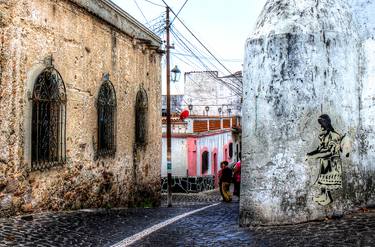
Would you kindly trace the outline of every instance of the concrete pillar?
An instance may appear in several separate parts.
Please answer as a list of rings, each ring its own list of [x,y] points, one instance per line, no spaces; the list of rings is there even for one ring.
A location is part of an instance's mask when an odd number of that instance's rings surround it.
[[[352,16],[351,10],[346,0],[268,0],[259,18],[255,31],[247,41],[244,68],[243,150],[242,183],[240,208],[241,214],[240,225],[265,225],[297,223],[326,217],[335,214],[340,214],[363,202],[364,197],[360,158],[363,147],[358,138],[361,133],[361,78],[360,65],[361,43]],[[331,153],[321,158],[324,147]],[[323,132],[318,120],[319,116],[325,127]],[[321,151],[312,152],[319,147]]]

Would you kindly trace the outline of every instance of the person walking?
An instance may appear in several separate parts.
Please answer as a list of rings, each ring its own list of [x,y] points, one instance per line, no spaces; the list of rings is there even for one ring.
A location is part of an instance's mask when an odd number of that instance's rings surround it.
[[[232,179],[232,168],[231,170],[228,166],[228,162],[226,161],[222,161],[221,164],[223,167],[221,174],[220,183],[221,181],[221,189],[223,200],[223,201],[227,202],[231,202],[232,200],[232,196],[230,192],[230,186]]]
[[[233,195],[240,196],[240,192],[241,174],[241,161],[238,161],[235,165],[233,169],[233,176],[234,188]]]
[[[221,162],[220,165],[220,170],[218,172],[218,184],[221,197],[223,197],[222,186],[222,182],[221,178],[222,176],[222,172],[224,168],[223,162]]]

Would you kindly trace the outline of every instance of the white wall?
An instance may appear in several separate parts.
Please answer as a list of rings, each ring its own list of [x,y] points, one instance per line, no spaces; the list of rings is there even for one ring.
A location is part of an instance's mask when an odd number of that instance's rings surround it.
[[[202,154],[201,150],[205,147],[209,148],[208,149],[209,155],[209,170],[207,174],[209,175],[213,175],[212,172],[212,168],[213,150],[216,146],[217,150],[217,170],[220,170],[220,162],[224,160],[224,155],[223,151],[224,149],[224,145],[229,143],[232,139],[231,132],[225,132],[227,133],[223,133],[211,136],[203,137],[198,139],[197,142],[197,174],[200,175],[201,173],[201,164]],[[233,155],[233,159],[235,159],[235,146],[234,148]]]
[[[193,109],[190,114],[199,115],[206,115],[205,106],[209,106],[209,110],[208,115],[219,115],[218,108],[221,107],[223,116],[228,116],[228,108],[232,109],[231,110],[231,116],[237,115],[241,115],[241,97],[236,94],[226,86],[225,86],[219,80],[226,81],[233,80],[230,78],[217,78],[217,72],[189,72],[185,74],[185,84],[184,89],[185,93],[184,98],[184,102],[193,105]]]
[[[171,158],[172,160],[172,176],[186,176],[187,174],[187,143],[185,138],[172,138],[171,146],[172,146]],[[164,136],[162,139],[162,157],[161,176],[163,177],[167,176],[167,146],[166,139]]]
[[[231,132],[225,132],[214,135],[197,138],[197,162],[196,160],[197,167],[197,176],[201,176],[201,168],[202,148],[207,147],[209,154],[209,166],[207,175],[212,175],[212,167],[213,151],[216,146],[217,150],[217,171],[220,170],[220,163],[224,158],[224,145],[232,141],[232,136]],[[187,143],[186,138],[172,138],[172,176],[186,176],[187,171],[188,167],[188,156]],[[166,139],[167,138],[163,137],[162,150],[162,157],[161,176],[167,176],[166,151]],[[233,141],[233,155],[232,159],[230,163],[236,162],[236,153],[239,151],[235,149],[237,143]],[[229,146],[228,149],[229,152]]]
[[[362,142],[372,150],[367,152],[361,157],[362,161],[361,162],[367,171],[375,171],[375,114],[375,68],[375,13],[374,15],[375,7],[375,0],[349,0],[352,6],[354,17],[357,23],[359,33],[362,40],[361,46],[362,50],[361,62],[360,66],[362,87],[361,90],[361,97],[362,103],[360,107],[360,113],[362,117],[361,126],[363,130]]]
[[[362,177],[360,157],[362,154],[360,137],[363,133],[359,127],[362,120],[359,110],[361,106],[360,97],[360,39],[352,19],[352,13],[345,0],[301,0],[297,1],[281,0],[268,0],[258,22],[256,29],[247,42],[244,69],[243,151],[242,182],[240,207],[241,207],[241,224],[280,224],[301,222],[321,218],[331,214],[348,210],[365,199],[366,180]],[[333,191],[333,202],[326,207],[314,202],[313,198],[319,196],[321,192],[320,188],[314,183],[319,173],[319,160],[306,160],[306,154],[314,150],[319,144],[320,127],[316,119],[322,114],[328,114],[336,131],[350,139],[353,149],[349,157],[342,158],[343,180],[343,188]]]

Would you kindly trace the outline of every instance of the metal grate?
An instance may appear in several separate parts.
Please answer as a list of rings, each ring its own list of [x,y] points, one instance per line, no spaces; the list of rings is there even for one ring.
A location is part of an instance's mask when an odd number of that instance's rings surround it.
[[[136,113],[135,122],[136,120],[135,127],[135,141],[137,145],[141,146],[146,144],[147,142],[147,121],[148,103],[148,99],[146,91],[143,88],[138,91],[136,98],[135,115]]]
[[[114,155],[116,151],[116,104],[116,97],[114,88],[111,82],[107,78],[103,83],[100,88],[97,104],[98,114],[98,150],[97,154],[102,157]]]
[[[66,144],[65,140],[66,134],[66,92],[64,83],[59,72],[52,67],[45,68],[37,79],[33,89],[32,100],[32,169],[39,170],[62,164],[66,162]]]

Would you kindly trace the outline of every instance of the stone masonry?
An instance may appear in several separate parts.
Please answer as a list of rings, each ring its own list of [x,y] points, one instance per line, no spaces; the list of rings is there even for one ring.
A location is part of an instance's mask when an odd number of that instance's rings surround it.
[[[240,209],[242,225],[261,225],[288,224],[319,219],[334,215],[341,215],[356,208],[375,205],[374,113],[374,46],[373,11],[374,1],[316,0],[291,1],[287,0],[268,0],[258,20],[256,29],[247,41],[244,68],[243,154],[242,183]]]
[[[77,0],[0,0],[0,162],[0,216],[45,210],[61,210],[100,207],[129,206],[146,202],[158,205],[160,201],[161,127],[161,65],[160,39],[130,16],[108,0],[95,0],[91,1]],[[31,170],[31,103],[29,99],[36,78],[46,66],[45,57],[52,57],[54,67],[62,76],[66,89],[67,100],[66,111],[66,153],[67,161],[64,165],[39,171]],[[104,73],[109,73],[109,77],[115,89],[117,98],[116,121],[116,153],[114,157],[96,159],[97,141],[97,117],[96,100]],[[147,130],[147,144],[142,147],[135,146],[135,106],[137,91],[144,88],[148,96]]]

